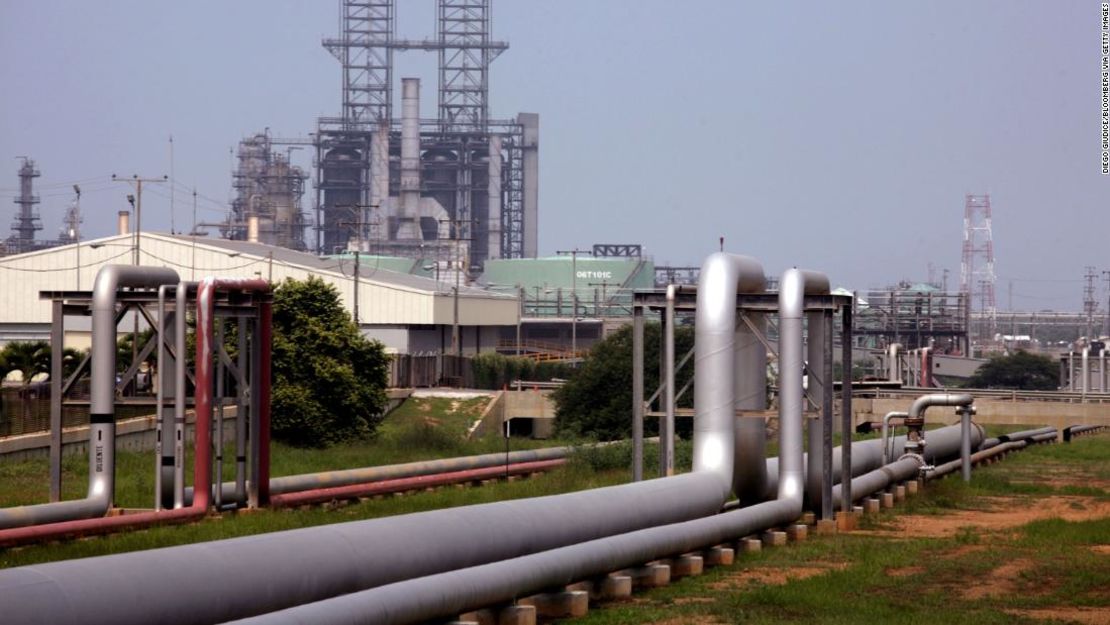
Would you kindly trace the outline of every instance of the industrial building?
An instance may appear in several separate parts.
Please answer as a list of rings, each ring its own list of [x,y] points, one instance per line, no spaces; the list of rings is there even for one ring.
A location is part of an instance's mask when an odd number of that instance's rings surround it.
[[[453,271],[476,276],[487,259],[536,257],[538,242],[538,114],[522,112],[511,119],[491,118],[489,108],[490,64],[509,44],[492,40],[492,10],[490,0],[437,0],[437,32],[434,39],[407,40],[396,37],[396,0],[370,1],[341,0],[339,37],[324,39],[323,45],[342,65],[341,115],[318,118],[316,132],[308,138],[276,138],[264,133],[241,140],[234,180],[235,199],[226,222],[217,225],[224,237],[247,240],[251,219],[257,219],[260,241],[297,249],[310,248],[323,255],[356,250],[382,255],[432,259],[441,274]],[[433,120],[420,118],[421,83],[417,77],[401,80],[401,115],[394,115],[394,53],[414,50],[438,53],[438,114]],[[315,170],[315,235],[311,241],[304,240],[306,220],[300,206],[306,174],[289,164],[289,149],[313,149]]]
[[[501,259],[486,261],[482,281],[491,291],[514,294],[520,298],[522,321],[520,350],[525,353],[542,353],[567,356],[583,351],[611,330],[628,323],[631,318],[633,290],[654,287],[655,266],[651,259],[640,256],[600,256],[588,251],[574,251],[562,255],[535,259]],[[518,345],[505,343],[503,347],[516,349]]]
[[[517,297],[461,286],[386,269],[374,259],[363,259],[357,271],[352,257],[326,258],[263,243],[143,232],[140,239],[129,233],[0,258],[0,344],[20,340],[47,340],[51,316],[50,300],[40,300],[39,291],[89,291],[97,271],[105,264],[131,264],[137,244],[141,265],[173,268],[186,281],[211,276],[227,277],[258,276],[276,283],[289,278],[304,280],[313,275],[338,288],[343,305],[354,313],[364,335],[381,341],[391,353],[451,353],[454,328],[458,326],[460,354],[465,355],[494,350],[504,336],[513,336],[519,319]],[[74,323],[67,335],[66,346],[88,347],[88,328]]]

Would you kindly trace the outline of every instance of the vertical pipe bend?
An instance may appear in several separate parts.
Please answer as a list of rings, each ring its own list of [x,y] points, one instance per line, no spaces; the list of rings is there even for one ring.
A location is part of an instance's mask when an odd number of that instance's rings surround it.
[[[804,407],[803,401],[802,373],[804,362],[803,324],[805,295],[828,294],[829,282],[825,274],[793,268],[785,271],[780,279],[779,292],[779,381],[780,393],[779,400],[780,450],[778,496],[779,500],[792,500],[797,498],[800,513],[804,484],[802,415]]]
[[[693,470],[697,473],[707,473],[717,476],[722,497],[726,499],[733,489],[734,438],[736,361],[736,300],[739,293],[761,293],[767,284],[760,262],[750,257],[720,252],[707,257],[700,271],[697,295],[695,335],[695,374],[694,382],[695,402]],[[736,459],[748,466],[765,463],[765,457]]]
[[[908,413],[900,411],[893,411],[885,414],[882,420],[880,441],[882,441],[882,464],[884,465],[888,463],[890,455],[888,438],[889,434],[889,425],[890,421],[896,418],[904,418],[908,416]]]
[[[101,516],[111,508],[114,495],[114,473],[116,357],[116,330],[117,296],[121,288],[156,288],[164,284],[177,284],[178,276],[175,271],[165,268],[124,265],[105,265],[98,272],[94,282],[91,308],[92,340],[91,351],[91,386],[89,448],[89,481],[87,495],[85,499],[11,508],[0,511],[0,529],[19,527]]]

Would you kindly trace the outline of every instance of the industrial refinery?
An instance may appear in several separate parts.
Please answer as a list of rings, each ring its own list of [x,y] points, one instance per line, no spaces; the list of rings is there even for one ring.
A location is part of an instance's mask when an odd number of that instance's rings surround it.
[[[11,198],[11,227],[0,239],[0,622],[16,624],[373,624],[530,625],[579,621],[664,625],[799,622],[1110,622],[1106,583],[1110,506],[1110,268],[1100,266],[1110,145],[1105,122],[1099,174],[1096,78],[1110,85],[1110,10],[1025,7],[1002,14],[986,0],[938,10],[914,5],[764,6],[703,0],[663,11],[661,3],[546,0],[497,4],[490,0],[334,0],[330,3],[104,6],[53,0],[0,8],[0,46],[27,63],[0,69],[15,96],[0,117],[0,194]]]

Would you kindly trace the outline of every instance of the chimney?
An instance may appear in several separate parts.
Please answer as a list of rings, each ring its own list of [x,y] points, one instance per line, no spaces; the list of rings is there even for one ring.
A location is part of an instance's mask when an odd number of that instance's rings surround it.
[[[416,78],[402,78],[402,120],[401,143],[400,206],[397,212],[398,221],[397,240],[423,240],[423,235],[419,225],[420,179],[419,91],[420,87],[420,80]]]
[[[502,138],[498,135],[489,135],[488,176],[488,259],[500,259],[501,247],[501,230],[502,157]]]
[[[257,243],[259,240],[259,219],[258,215],[253,214],[248,216],[247,227],[247,242]]]
[[[123,235],[130,234],[129,218],[130,214],[128,210],[122,210],[118,212],[117,230],[119,235]]]

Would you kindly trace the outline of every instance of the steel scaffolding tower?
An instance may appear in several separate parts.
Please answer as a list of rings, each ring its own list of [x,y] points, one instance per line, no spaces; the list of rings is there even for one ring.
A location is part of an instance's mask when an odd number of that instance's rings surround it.
[[[20,157],[23,161],[18,173],[20,181],[20,195],[13,200],[21,207],[12,224],[12,235],[8,243],[9,251],[16,253],[33,249],[35,232],[43,228],[38,214],[34,207],[40,203],[40,198],[33,193],[33,180],[41,175],[40,171],[36,169],[34,161],[26,157]]]
[[[351,123],[385,121],[392,119],[392,90],[393,42],[395,38],[394,0],[365,1],[341,0],[341,38],[325,39],[322,45],[343,64],[343,119]]]
[[[989,195],[976,195],[968,194],[965,198],[964,237],[961,270],[961,291],[968,299],[968,307],[972,310],[973,292],[977,286],[981,290],[979,312],[987,320],[991,338],[996,332],[996,312],[994,258],[992,232],[992,211]]]
[[[438,0],[439,117],[445,131],[468,130],[484,130],[488,119],[489,65],[507,45],[490,42],[492,16],[489,0]]]
[[[315,140],[317,250],[325,254],[346,249],[354,233],[348,224],[358,222],[356,212],[367,209],[381,215],[399,191],[400,120],[392,114],[393,51],[437,51],[439,64],[438,119],[419,121],[421,162],[420,202],[434,200],[447,214],[438,220],[449,223],[452,240],[471,241],[471,267],[479,266],[487,258],[517,258],[536,255],[536,237],[538,116],[525,113],[510,121],[489,119],[489,64],[509,45],[491,40],[492,0],[437,0],[437,33],[435,39],[404,40],[395,38],[396,0],[364,1],[340,0],[340,37],[323,40],[323,45],[343,64],[343,109],[341,117],[319,118]]]

